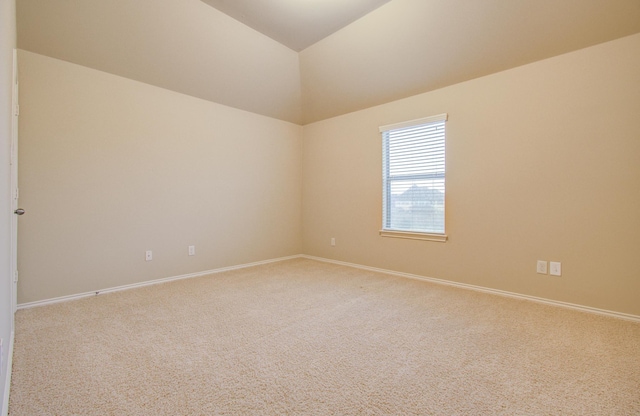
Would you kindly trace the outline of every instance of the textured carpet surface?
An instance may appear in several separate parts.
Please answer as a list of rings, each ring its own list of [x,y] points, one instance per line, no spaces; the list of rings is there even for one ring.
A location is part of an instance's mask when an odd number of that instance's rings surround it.
[[[640,325],[636,323],[304,259],[288,261],[18,311],[9,415],[494,415],[640,415]]]

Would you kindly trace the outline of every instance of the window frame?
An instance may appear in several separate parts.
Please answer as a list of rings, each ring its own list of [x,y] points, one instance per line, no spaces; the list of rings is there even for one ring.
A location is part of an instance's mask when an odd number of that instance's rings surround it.
[[[444,242],[448,241],[448,236],[446,233],[446,212],[444,212],[443,225],[444,230],[442,233],[411,230],[396,229],[386,228],[389,207],[385,207],[385,204],[389,204],[391,199],[389,182],[388,163],[385,162],[389,152],[384,137],[385,133],[394,130],[429,124],[438,122],[442,122],[446,126],[448,119],[447,113],[437,115],[388,125],[380,126],[379,130],[382,137],[383,174],[382,181],[383,181],[382,188],[383,193],[382,198],[382,227],[379,231],[380,236],[387,237]],[[446,128],[445,126],[444,138],[445,153],[444,157],[445,167],[445,171],[442,175],[442,180],[445,185],[444,198],[444,207],[446,207]]]

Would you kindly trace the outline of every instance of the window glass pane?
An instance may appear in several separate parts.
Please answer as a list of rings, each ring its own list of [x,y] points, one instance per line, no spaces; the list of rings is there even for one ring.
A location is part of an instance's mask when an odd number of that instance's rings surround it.
[[[389,185],[390,191],[388,229],[444,233],[444,177],[443,179],[425,180],[391,181]]]
[[[383,228],[390,230],[436,233],[444,234],[445,178],[445,120],[424,124],[414,125],[383,131]]]

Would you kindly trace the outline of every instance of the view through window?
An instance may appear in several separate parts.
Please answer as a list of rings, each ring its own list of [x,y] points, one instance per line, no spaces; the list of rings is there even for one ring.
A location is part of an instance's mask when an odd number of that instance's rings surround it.
[[[383,142],[383,230],[423,233],[444,234],[445,230],[445,125],[447,114],[381,127]]]

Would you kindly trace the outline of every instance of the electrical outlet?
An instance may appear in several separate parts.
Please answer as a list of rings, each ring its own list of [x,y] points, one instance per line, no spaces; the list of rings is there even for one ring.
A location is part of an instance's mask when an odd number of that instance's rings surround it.
[[[335,246],[336,244],[335,238],[331,238],[330,242],[331,246]]]
[[[145,261],[152,261],[153,259],[153,255],[151,250],[147,250],[145,254]]]
[[[192,245],[188,247],[188,255],[190,256],[194,256],[195,254],[195,247],[196,246]]]
[[[547,274],[547,262],[538,260],[537,263],[537,270],[536,268],[537,273],[542,274]]]
[[[551,262],[549,263],[550,267],[550,274],[556,276],[561,276],[561,262]]]

